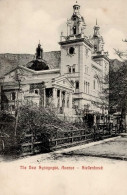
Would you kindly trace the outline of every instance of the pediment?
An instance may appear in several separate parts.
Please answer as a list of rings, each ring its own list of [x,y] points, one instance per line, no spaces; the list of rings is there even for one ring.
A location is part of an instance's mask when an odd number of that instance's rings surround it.
[[[55,84],[65,88],[72,89],[73,91],[74,87],[69,80],[65,77],[58,77],[60,78],[55,78]]]
[[[23,67],[19,67],[11,71],[4,76],[4,82],[13,82],[22,81],[32,78],[33,73],[30,71],[28,70],[30,69],[26,70],[28,69]]]

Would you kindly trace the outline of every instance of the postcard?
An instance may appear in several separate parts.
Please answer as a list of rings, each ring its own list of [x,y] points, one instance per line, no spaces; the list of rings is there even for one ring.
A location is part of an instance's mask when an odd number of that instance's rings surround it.
[[[127,0],[81,0],[77,1],[47,0],[0,0],[0,192],[1,195],[91,195],[123,195],[127,194],[126,182],[127,176],[126,172],[127,164],[127,71],[127,13],[126,9],[127,5]]]

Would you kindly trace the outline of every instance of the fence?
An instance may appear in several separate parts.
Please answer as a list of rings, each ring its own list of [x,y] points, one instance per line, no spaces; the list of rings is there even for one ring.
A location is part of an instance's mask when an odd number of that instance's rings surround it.
[[[73,130],[75,129],[66,130],[64,129],[63,131],[59,128],[53,125],[49,125],[48,127],[44,128],[43,132],[38,131],[38,132],[30,133],[25,134],[20,140],[20,142],[11,138],[6,136],[0,136],[0,152],[7,149],[8,147],[10,151],[12,146],[13,150],[14,150],[14,142],[19,144],[16,146],[18,149],[18,151],[21,156],[37,154],[38,153],[43,153],[48,152],[64,147],[69,147],[75,145],[81,144],[82,143],[86,143],[110,137],[119,135],[121,132],[120,128],[116,126],[105,125],[103,124],[99,124],[99,125],[89,130],[90,129],[81,129]]]
[[[73,130],[65,131],[59,131],[58,129],[52,133],[50,133],[50,135],[45,133],[36,135],[36,136],[31,134],[25,135],[24,139],[22,140],[21,147],[21,155],[29,155],[34,154],[47,152],[55,150],[59,148],[65,147],[69,147],[75,145],[81,144],[82,143],[86,143],[99,140],[102,139],[108,138],[110,137],[119,135],[120,132],[118,128],[115,126],[111,128],[109,128],[109,126],[100,124],[98,127],[94,128],[93,128],[91,132],[84,129]]]
[[[39,153],[44,152],[48,152],[57,149],[61,147],[68,147],[70,144],[70,146],[74,144],[91,141],[93,140],[93,135],[92,133],[86,134],[86,131],[83,129],[81,129],[79,130],[64,131],[64,132],[57,131],[55,135],[54,133],[54,136],[50,135],[50,136],[45,134],[37,135],[35,136],[31,134],[25,135],[24,139],[22,140],[21,149],[21,155],[27,155]]]

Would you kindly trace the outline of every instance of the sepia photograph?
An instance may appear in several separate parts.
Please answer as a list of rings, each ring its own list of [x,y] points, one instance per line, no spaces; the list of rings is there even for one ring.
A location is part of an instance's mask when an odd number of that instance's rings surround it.
[[[1,195],[102,195],[127,195],[126,183],[127,175],[126,171],[127,167],[127,20],[127,0],[44,0],[0,0],[0,181]]]

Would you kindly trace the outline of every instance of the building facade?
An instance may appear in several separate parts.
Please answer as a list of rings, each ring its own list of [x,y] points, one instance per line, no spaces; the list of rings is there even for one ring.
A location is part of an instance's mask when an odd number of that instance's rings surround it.
[[[71,81],[75,88],[75,91],[73,95],[73,99],[76,106],[80,109],[87,107],[93,112],[105,113],[106,115],[108,112],[108,101],[106,106],[104,106],[104,102],[101,99],[102,88],[104,87],[104,82],[105,75],[107,75],[109,71],[109,64],[108,53],[104,51],[104,43],[103,38],[100,34],[100,28],[97,24],[97,20],[94,29],[93,36],[90,40],[85,34],[85,30],[86,26],[84,18],[80,14],[80,5],[76,4],[73,7],[73,14],[71,18],[67,22],[67,36],[61,34],[61,39],[59,43],[61,47],[61,63],[60,65],[61,75],[65,75]]]
[[[104,101],[101,97],[103,88],[106,87],[103,82],[105,77],[109,71],[109,62],[108,53],[104,51],[104,42],[103,38],[100,34],[100,28],[97,23],[94,27],[93,34],[92,38],[88,38],[85,33],[86,26],[84,18],[80,15],[80,6],[76,3],[73,7],[73,13],[71,17],[67,22],[67,34],[65,35],[61,33],[59,45],[60,45],[60,56],[59,63],[57,63],[57,67],[52,67],[50,62],[47,62],[49,55],[47,55],[47,59],[43,58],[44,53],[39,42],[36,50],[36,54],[33,60],[25,64],[19,64],[13,69],[7,73],[2,76],[0,80],[1,90],[1,109],[11,111],[11,112],[15,111],[16,100],[23,102],[24,101],[33,102],[41,106],[45,107],[52,104],[57,109],[58,113],[65,114],[69,116],[76,114],[76,110],[80,110],[82,112],[83,110],[87,111],[92,114],[108,114],[108,102]],[[50,59],[54,59],[53,53],[51,51]]]

